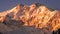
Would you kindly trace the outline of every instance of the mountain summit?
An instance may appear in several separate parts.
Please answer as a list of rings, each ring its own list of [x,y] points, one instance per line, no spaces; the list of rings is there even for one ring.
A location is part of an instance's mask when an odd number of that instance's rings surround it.
[[[36,3],[29,6],[28,5],[22,5],[22,4],[19,4],[13,8],[11,9],[6,11],[0,12],[0,23],[4,24],[8,30],[5,29],[5,30],[3,30],[3,31],[9,31],[10,27],[11,27],[11,30],[13,30],[12,28],[16,29],[16,27],[18,27],[18,26],[29,26],[29,27],[31,26],[31,27],[39,28],[42,29],[42,30],[45,29],[47,34],[49,34],[49,30],[50,32],[55,31],[60,28],[60,12],[58,10],[51,9],[47,7],[45,5],[42,5],[43,4]],[[1,29],[3,26],[1,26]],[[12,27],[13,26],[13,27]],[[4,28],[3,28],[4,29]],[[2,31],[2,30],[1,30]],[[45,31],[44,32],[45,32]]]

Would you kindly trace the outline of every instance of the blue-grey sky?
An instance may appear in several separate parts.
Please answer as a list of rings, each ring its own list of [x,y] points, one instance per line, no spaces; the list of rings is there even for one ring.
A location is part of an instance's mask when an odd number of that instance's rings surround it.
[[[20,4],[24,4],[31,5],[33,3],[38,3],[36,2],[43,4],[44,4],[49,7],[52,8],[60,10],[60,0],[0,0],[0,11],[2,11],[7,10],[12,8],[20,3]]]

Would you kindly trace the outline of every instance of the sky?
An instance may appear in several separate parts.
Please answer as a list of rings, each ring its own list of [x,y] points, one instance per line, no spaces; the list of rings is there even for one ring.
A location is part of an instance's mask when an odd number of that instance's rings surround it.
[[[12,8],[18,5],[19,4],[24,4],[31,5],[33,3],[40,3],[46,5],[48,7],[55,9],[60,10],[60,0],[0,0],[0,11],[4,11]]]

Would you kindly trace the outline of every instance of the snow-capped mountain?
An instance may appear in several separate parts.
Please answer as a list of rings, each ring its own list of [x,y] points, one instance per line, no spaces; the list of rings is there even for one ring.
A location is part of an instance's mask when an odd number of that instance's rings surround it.
[[[36,28],[39,28],[42,29],[42,30],[45,29],[46,31],[43,32],[43,33],[46,32],[48,34],[49,32],[55,31],[60,28],[60,12],[57,10],[52,9],[45,6],[45,5],[42,5],[42,4],[36,3],[29,6],[28,5],[22,5],[22,4],[19,4],[13,8],[11,9],[6,11],[0,12],[0,23],[4,25],[0,27],[3,29],[5,28],[6,31],[9,31],[9,30],[14,30],[14,29],[16,30],[16,29],[18,29],[18,26],[24,25],[23,26],[31,26]],[[4,30],[1,30],[1,31],[4,31]],[[5,25],[5,27],[3,27]],[[9,29],[7,30],[7,29]],[[6,28],[5,27],[6,27]],[[11,29],[10,29],[11,28]],[[51,33],[50,34],[51,34]]]

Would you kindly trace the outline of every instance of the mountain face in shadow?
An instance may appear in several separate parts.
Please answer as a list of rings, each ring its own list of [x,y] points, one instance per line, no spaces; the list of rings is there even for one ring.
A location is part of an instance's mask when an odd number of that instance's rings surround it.
[[[49,8],[42,4],[36,3],[31,5],[30,6],[26,5],[19,4],[13,8],[12,9],[1,12],[0,13],[0,32],[2,32],[4,34],[9,34],[7,33],[12,34],[52,34],[52,32],[58,30],[60,27],[60,14],[59,10],[56,10]]]

